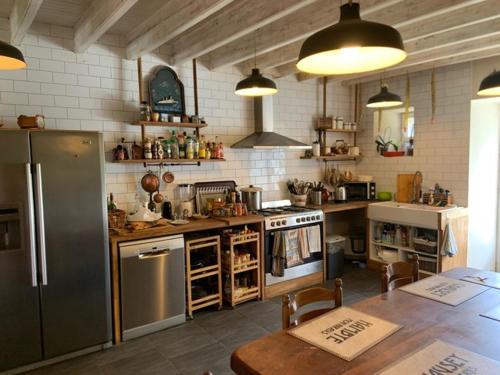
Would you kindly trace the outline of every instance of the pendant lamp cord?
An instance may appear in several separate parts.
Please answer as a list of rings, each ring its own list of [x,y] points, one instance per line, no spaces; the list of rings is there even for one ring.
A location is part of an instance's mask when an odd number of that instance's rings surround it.
[[[257,64],[256,61],[257,63],[256,54],[256,40],[258,29],[254,35],[254,68],[257,68]]]

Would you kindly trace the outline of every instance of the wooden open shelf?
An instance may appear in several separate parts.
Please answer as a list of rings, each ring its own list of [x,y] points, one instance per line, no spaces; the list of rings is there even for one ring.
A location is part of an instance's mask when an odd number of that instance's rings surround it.
[[[315,130],[327,131],[325,132],[342,133],[358,133],[361,131],[359,130],[353,130],[335,129],[317,129]]]
[[[129,160],[114,160],[113,163],[128,164],[142,164],[146,165],[157,164],[173,165],[180,164],[187,164],[191,165],[196,164],[200,165],[202,163],[225,162],[227,159],[133,159]]]
[[[361,155],[356,156],[342,155],[334,155],[330,156],[314,156],[310,158],[301,157],[301,159],[310,159],[326,161],[355,161],[360,159]]]
[[[193,318],[193,312],[199,309],[216,304],[221,308],[222,306],[222,290],[221,267],[220,236],[213,236],[189,240],[185,242],[186,270],[187,311],[189,317]],[[193,281],[204,279],[210,277],[217,277],[217,292],[198,299],[193,299],[192,292]],[[192,269],[191,253],[195,251],[210,251],[215,252],[216,263],[200,268]]]
[[[150,121],[135,121],[137,122],[132,122],[131,125],[140,126],[164,127],[190,128],[195,129],[208,127],[207,126],[209,125],[205,123],[196,123],[168,122],[164,122],[158,121],[160,122]]]

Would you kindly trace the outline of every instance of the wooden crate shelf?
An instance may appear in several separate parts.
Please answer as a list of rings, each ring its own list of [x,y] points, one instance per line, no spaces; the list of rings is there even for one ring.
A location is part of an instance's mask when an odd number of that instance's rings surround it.
[[[186,285],[187,313],[190,318],[193,318],[193,312],[200,309],[213,305],[218,305],[220,309],[222,306],[222,277],[221,256],[220,235],[194,239],[186,241],[186,248],[185,252],[186,260]],[[196,281],[210,278],[217,277],[217,292],[201,298],[193,299],[192,293],[193,281]],[[192,268],[192,253],[200,251],[213,252],[216,260],[213,264],[199,268]]]
[[[260,299],[262,294],[260,286],[260,269],[261,265],[260,252],[260,233],[256,232],[233,236],[223,237],[223,243],[224,247],[223,258],[224,288],[224,299],[233,307],[238,304],[253,299]],[[247,280],[248,286],[237,288],[236,283],[244,273],[248,273]],[[250,254],[251,260],[242,262],[237,261],[236,255],[242,252]],[[244,244],[244,250],[240,247]],[[230,288],[226,284],[230,282]]]
[[[301,159],[304,159],[319,160],[327,162],[328,161],[355,161],[360,159],[361,155],[356,156],[344,155],[334,155],[330,156],[314,156],[310,158],[301,157]]]

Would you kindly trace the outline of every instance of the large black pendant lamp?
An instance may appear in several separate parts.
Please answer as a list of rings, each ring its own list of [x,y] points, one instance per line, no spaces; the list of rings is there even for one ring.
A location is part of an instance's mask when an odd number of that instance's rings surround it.
[[[0,70],[10,70],[21,69],[26,67],[26,63],[23,55],[21,51],[17,48],[7,43],[0,41]]]
[[[480,85],[477,95],[482,96],[500,96],[500,73],[495,70],[489,75],[483,79]]]
[[[404,103],[403,102],[400,96],[394,93],[388,91],[388,86],[385,84],[381,84],[381,91],[377,94],[369,98],[366,106],[369,108],[388,108],[400,106]]]
[[[242,96],[261,96],[272,95],[278,92],[277,87],[274,81],[263,76],[257,67],[256,46],[256,37],[254,37],[254,67],[252,71],[251,75],[237,83],[235,90],[235,94]]]
[[[314,34],[305,40],[301,48],[297,68],[302,71],[308,73],[326,75],[336,75],[366,72],[384,68],[397,64],[404,60],[407,56],[400,33],[393,27],[383,24],[361,20],[359,3],[350,2],[340,7],[340,18],[338,23]]]

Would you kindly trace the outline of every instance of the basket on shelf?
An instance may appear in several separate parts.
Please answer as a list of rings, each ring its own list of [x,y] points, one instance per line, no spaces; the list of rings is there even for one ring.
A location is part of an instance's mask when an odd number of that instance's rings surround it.
[[[108,211],[108,223],[109,229],[122,229],[125,227],[126,221],[126,212],[122,210],[118,209],[115,209],[111,211]]]

